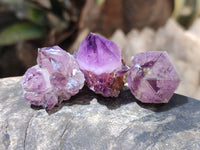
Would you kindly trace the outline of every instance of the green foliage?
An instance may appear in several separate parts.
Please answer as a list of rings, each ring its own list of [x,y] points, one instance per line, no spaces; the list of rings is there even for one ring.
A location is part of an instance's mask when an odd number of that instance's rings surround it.
[[[47,20],[46,16],[45,15],[44,11],[40,10],[42,9],[34,8],[30,8],[28,14],[28,16],[29,20],[36,24],[41,25],[42,25],[46,24]]]
[[[69,36],[72,32],[67,30],[73,25],[77,25],[78,21],[78,15],[80,10],[77,9],[76,2],[71,0],[63,0],[65,1],[57,0],[46,0],[42,1],[38,0],[0,0],[0,6],[3,7],[4,14],[9,14],[5,16],[1,16],[0,22],[0,46],[4,46],[12,44],[16,44],[18,42],[32,39],[36,39],[42,37],[49,39],[53,38],[57,39],[57,36],[61,36],[62,33],[69,32]]]
[[[106,0],[96,0],[98,5],[102,5],[105,1]]]
[[[14,44],[20,41],[34,39],[42,37],[45,33],[44,29],[36,25],[30,23],[20,22],[21,23],[16,23],[5,28],[0,32],[0,45],[7,45]]]
[[[180,12],[184,5],[186,1],[187,0],[174,0],[174,7],[175,5],[174,10],[172,15],[175,19],[176,18],[178,17]]]

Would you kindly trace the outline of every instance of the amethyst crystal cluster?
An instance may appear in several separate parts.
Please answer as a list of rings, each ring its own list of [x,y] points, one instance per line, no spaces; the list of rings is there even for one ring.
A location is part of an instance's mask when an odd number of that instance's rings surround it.
[[[180,81],[179,77],[166,52],[154,52],[154,51],[136,54],[136,55],[132,57],[132,65],[131,69],[123,62],[120,49],[115,43],[91,32],[81,43],[75,59],[74,57],[57,46],[42,48],[38,50],[38,56],[37,60],[38,64],[28,69],[24,75],[22,83],[24,90],[24,98],[32,104],[43,107],[49,110],[53,108],[54,106],[59,104],[64,100],[68,100],[72,96],[78,93],[83,86],[85,80],[88,87],[96,93],[108,97],[117,97],[124,86],[125,79],[125,75],[128,71],[127,81],[133,95],[139,100],[145,103],[167,103],[173,94],[173,93],[178,86]]]
[[[81,71],[84,73],[85,77],[88,87],[96,93],[101,94],[106,97],[116,97],[119,95],[120,91],[123,87],[124,83],[124,74],[128,68],[123,62],[122,59],[120,48],[113,42],[106,39],[98,35],[91,33],[81,42],[77,55],[77,60],[79,64]]]
[[[24,90],[24,98],[30,103],[38,106],[42,106],[47,109],[52,109],[56,105],[60,103],[64,100],[68,100],[72,96],[78,93],[81,88],[83,87],[84,83],[84,74],[80,71],[78,63],[74,57],[57,46],[52,47],[48,47],[42,48],[38,50],[38,57],[37,59],[38,65],[34,66],[27,70],[23,78],[22,83]]]

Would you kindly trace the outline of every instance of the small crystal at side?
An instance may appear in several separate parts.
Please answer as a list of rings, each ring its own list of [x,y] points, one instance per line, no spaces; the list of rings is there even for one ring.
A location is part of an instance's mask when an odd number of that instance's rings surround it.
[[[132,66],[129,73],[127,78],[128,84],[133,95],[140,101],[144,103],[166,103],[169,101],[180,82],[180,79],[172,63],[169,58],[167,52],[153,51],[148,51],[150,52],[139,53],[135,55],[132,58]]]
[[[84,84],[85,79],[83,73],[80,71],[79,66],[75,58],[71,55],[62,49],[58,46],[51,47],[46,47],[38,49],[38,55],[37,59],[38,65],[32,67],[27,70],[23,77],[22,85],[24,90],[24,98],[29,102],[34,105],[41,106],[49,110],[53,108],[56,105],[60,104],[64,100],[70,99],[73,95],[77,94]]]

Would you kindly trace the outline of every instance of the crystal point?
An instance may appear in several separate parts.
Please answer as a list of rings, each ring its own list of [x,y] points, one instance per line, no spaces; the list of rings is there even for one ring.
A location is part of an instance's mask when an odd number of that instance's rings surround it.
[[[107,39],[93,33],[90,33],[82,42],[79,47],[79,49],[77,53],[77,60],[79,64],[81,71],[84,73],[85,77],[88,87],[96,93],[101,94],[106,97],[116,97],[119,95],[120,91],[123,87],[124,83],[123,79],[124,75],[127,71],[128,70],[124,69],[128,67],[122,62],[122,58],[120,48],[113,42]]]
[[[77,60],[79,64],[81,69],[93,72],[94,73],[97,75],[99,75],[103,73],[110,73],[117,69],[120,69],[122,65],[121,62],[121,52],[119,47],[113,42],[107,39],[93,33],[90,33],[82,42],[79,47],[79,49],[77,55]]]

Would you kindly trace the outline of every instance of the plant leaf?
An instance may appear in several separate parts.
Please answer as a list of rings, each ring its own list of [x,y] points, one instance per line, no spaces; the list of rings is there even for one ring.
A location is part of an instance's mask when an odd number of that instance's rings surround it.
[[[36,25],[30,23],[26,23],[22,22],[23,23],[17,23],[7,27],[0,32],[0,45],[8,45],[17,43],[17,42],[26,40],[35,39],[44,36],[45,32],[44,29]]]
[[[102,5],[105,1],[106,0],[96,0],[98,5]]]
[[[34,23],[40,25],[45,25],[47,23],[47,19],[45,15],[45,12],[37,8],[30,8],[28,12],[28,19]]]

